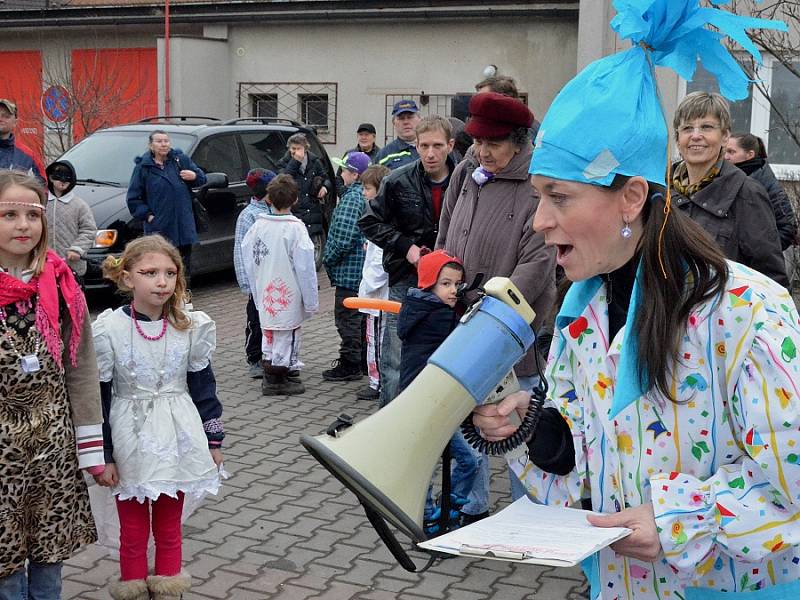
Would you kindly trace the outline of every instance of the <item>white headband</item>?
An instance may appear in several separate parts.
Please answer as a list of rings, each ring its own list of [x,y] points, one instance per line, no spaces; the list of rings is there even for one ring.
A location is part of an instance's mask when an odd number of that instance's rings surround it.
[[[40,210],[44,210],[46,208],[42,204],[36,203],[30,203],[10,201],[0,201],[0,205],[28,206],[40,209]]]

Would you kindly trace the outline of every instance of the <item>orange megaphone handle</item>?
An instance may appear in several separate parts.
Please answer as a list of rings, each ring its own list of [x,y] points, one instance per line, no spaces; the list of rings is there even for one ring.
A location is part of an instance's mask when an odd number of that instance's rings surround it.
[[[400,312],[401,304],[400,302],[375,298],[352,297],[343,299],[343,304],[346,308],[355,309],[359,309],[363,308],[398,314]]]

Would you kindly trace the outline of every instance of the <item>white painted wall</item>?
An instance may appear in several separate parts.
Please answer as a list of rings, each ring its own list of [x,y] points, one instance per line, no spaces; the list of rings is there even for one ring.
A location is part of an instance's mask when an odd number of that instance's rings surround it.
[[[230,74],[230,47],[226,40],[185,37],[170,37],[170,80],[171,115],[197,115],[226,119],[234,116],[232,105],[234,99]],[[157,39],[158,84],[158,104],[160,114],[164,114],[165,87],[164,72],[164,38]]]

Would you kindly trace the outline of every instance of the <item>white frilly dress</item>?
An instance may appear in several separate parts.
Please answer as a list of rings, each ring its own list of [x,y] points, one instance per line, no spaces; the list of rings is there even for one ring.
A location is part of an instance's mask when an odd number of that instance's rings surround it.
[[[119,484],[111,491],[119,500],[136,499],[140,502],[157,499],[162,493],[175,498],[180,490],[191,500],[198,500],[207,493],[217,494],[222,477],[210,455],[203,423],[187,387],[186,372],[200,371],[208,366],[216,345],[216,326],[209,316],[199,311],[189,312],[193,327],[184,332],[169,325],[165,336],[157,341],[146,340],[136,331],[133,321],[122,308],[102,312],[92,326],[101,381],[112,381],[112,400],[108,417],[113,441],[113,455],[119,474]],[[148,336],[156,336],[162,331],[162,321],[140,321],[139,325]]]

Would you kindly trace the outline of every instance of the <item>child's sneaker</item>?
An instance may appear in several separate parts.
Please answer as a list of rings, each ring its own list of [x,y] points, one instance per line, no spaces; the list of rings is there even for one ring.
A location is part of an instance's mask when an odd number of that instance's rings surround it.
[[[379,399],[380,395],[379,391],[367,385],[356,393],[356,399],[366,401],[373,401]]]
[[[255,379],[261,379],[264,375],[264,371],[263,366],[259,363],[250,363],[248,369],[248,374],[250,378]]]
[[[347,361],[343,359],[337,359],[331,362],[332,368],[327,370],[323,371],[322,376],[325,381],[353,381],[361,379],[362,375],[359,363]]]

